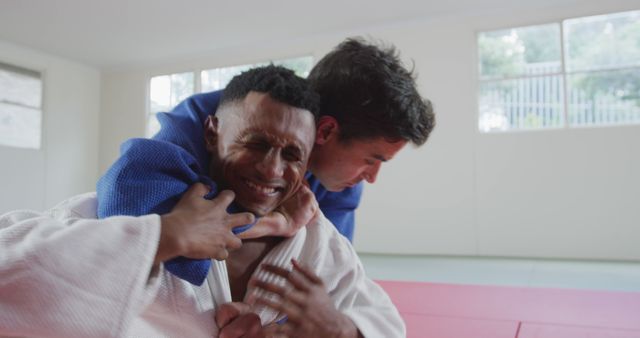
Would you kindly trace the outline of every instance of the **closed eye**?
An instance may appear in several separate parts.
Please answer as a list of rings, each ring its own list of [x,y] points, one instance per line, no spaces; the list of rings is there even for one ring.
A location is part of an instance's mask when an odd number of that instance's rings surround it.
[[[267,143],[263,142],[258,142],[252,141],[254,142],[247,142],[244,144],[246,148],[253,150],[264,151],[268,150],[270,147],[271,146]]]
[[[302,156],[301,152],[298,148],[293,146],[288,146],[290,147],[286,147],[283,151],[283,158],[288,161],[295,162],[303,161],[302,160]]]

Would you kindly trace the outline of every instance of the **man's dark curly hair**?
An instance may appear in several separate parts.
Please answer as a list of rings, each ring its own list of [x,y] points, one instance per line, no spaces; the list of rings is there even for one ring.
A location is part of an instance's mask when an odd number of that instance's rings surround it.
[[[379,47],[360,38],[351,38],[344,41],[317,63],[310,73],[308,79],[311,86],[320,96],[320,116],[328,115],[333,117],[338,121],[340,128],[340,140],[367,139],[382,137],[393,142],[403,140],[409,141],[417,145],[424,145],[435,124],[435,115],[430,101],[422,98],[418,92],[413,74],[404,68],[394,47]]]
[[[288,105],[310,111],[314,116],[316,122],[319,114],[319,95],[311,89],[307,80],[298,76],[292,71],[283,67],[271,65],[251,69],[233,77],[225,89],[221,97],[220,106],[233,101],[244,99],[250,91],[254,91],[268,94],[271,98]]]

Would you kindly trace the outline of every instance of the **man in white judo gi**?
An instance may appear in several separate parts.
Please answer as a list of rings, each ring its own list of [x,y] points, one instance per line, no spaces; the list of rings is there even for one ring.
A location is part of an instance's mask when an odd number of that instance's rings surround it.
[[[51,337],[100,337],[107,336],[156,337],[160,336],[209,337],[235,332],[238,328],[249,330],[246,335],[272,333],[295,337],[400,337],[404,335],[404,326],[395,308],[381,288],[367,278],[350,243],[320,214],[291,238],[265,237],[240,243],[231,233],[231,228],[253,221],[250,213],[228,215],[225,209],[234,197],[234,193],[224,191],[213,201],[203,200],[208,189],[198,184],[189,189],[172,212],[162,216],[115,217],[100,221],[96,220],[96,199],[94,194],[79,195],[45,213],[15,212],[0,217],[0,334]],[[294,103],[275,99],[268,93],[250,90],[242,97],[223,103],[217,117],[206,120],[205,142],[212,155],[211,178],[235,192],[235,201],[256,215],[267,214],[300,189],[315,136],[314,114]],[[194,258],[228,258],[225,262],[215,262],[203,286],[194,286],[166,272],[161,262],[179,256]],[[240,303],[222,305],[233,301],[258,304],[252,309],[267,328],[265,332]],[[272,324],[286,317],[285,325]]]

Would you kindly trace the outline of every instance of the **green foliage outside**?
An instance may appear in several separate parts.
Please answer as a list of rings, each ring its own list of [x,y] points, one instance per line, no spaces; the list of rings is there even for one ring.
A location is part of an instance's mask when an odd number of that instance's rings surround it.
[[[574,82],[574,86],[583,90],[588,96],[605,95],[615,96],[620,100],[628,101],[632,100],[640,108],[640,12],[634,12],[629,15],[617,16],[604,20],[596,20],[569,22],[567,30],[567,66],[569,71],[602,70],[585,76],[578,76]],[[605,71],[609,68],[629,68],[621,71]]]
[[[580,91],[593,100],[597,97],[606,97],[622,102],[632,102],[640,108],[640,11],[567,20],[563,22],[565,53],[565,65],[571,90]],[[480,77],[484,80],[548,74],[560,72],[561,60],[560,25],[556,24],[543,25],[481,33],[478,38],[480,61]],[[513,96],[519,89],[505,81],[493,82],[492,90]],[[546,69],[540,68],[536,70],[537,65],[547,65]],[[555,71],[553,64],[558,65]]]

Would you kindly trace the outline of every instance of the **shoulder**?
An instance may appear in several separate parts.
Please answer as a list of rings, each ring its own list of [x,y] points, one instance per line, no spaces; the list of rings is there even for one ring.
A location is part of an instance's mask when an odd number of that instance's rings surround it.
[[[68,225],[79,219],[96,219],[97,201],[96,192],[91,192],[72,197],[59,203],[54,207],[43,212],[39,211],[23,209],[11,211],[4,214],[0,214],[0,229],[12,226],[21,222],[32,220],[45,222],[48,220],[58,221],[64,224]]]
[[[214,114],[218,106],[223,92],[222,90],[215,91],[195,94],[189,97],[182,102],[198,108],[208,114]]]
[[[47,211],[48,214],[55,218],[61,219],[72,218],[81,218],[88,219],[97,218],[97,197],[96,192],[88,192],[86,193],[74,196],[63,201]]]
[[[212,92],[200,93],[192,95],[183,100],[174,107],[171,111],[157,114],[158,118],[162,124],[162,119],[167,119],[167,115],[176,122],[187,123],[195,123],[199,125],[210,115],[214,115],[218,107],[222,95],[222,91],[214,91]]]
[[[320,215],[306,226],[306,235],[304,249],[306,256],[312,258],[311,264],[318,266],[325,265],[326,260],[336,262],[343,262],[352,261],[354,256],[357,256],[353,247],[347,238],[343,236],[327,218],[321,212]]]

